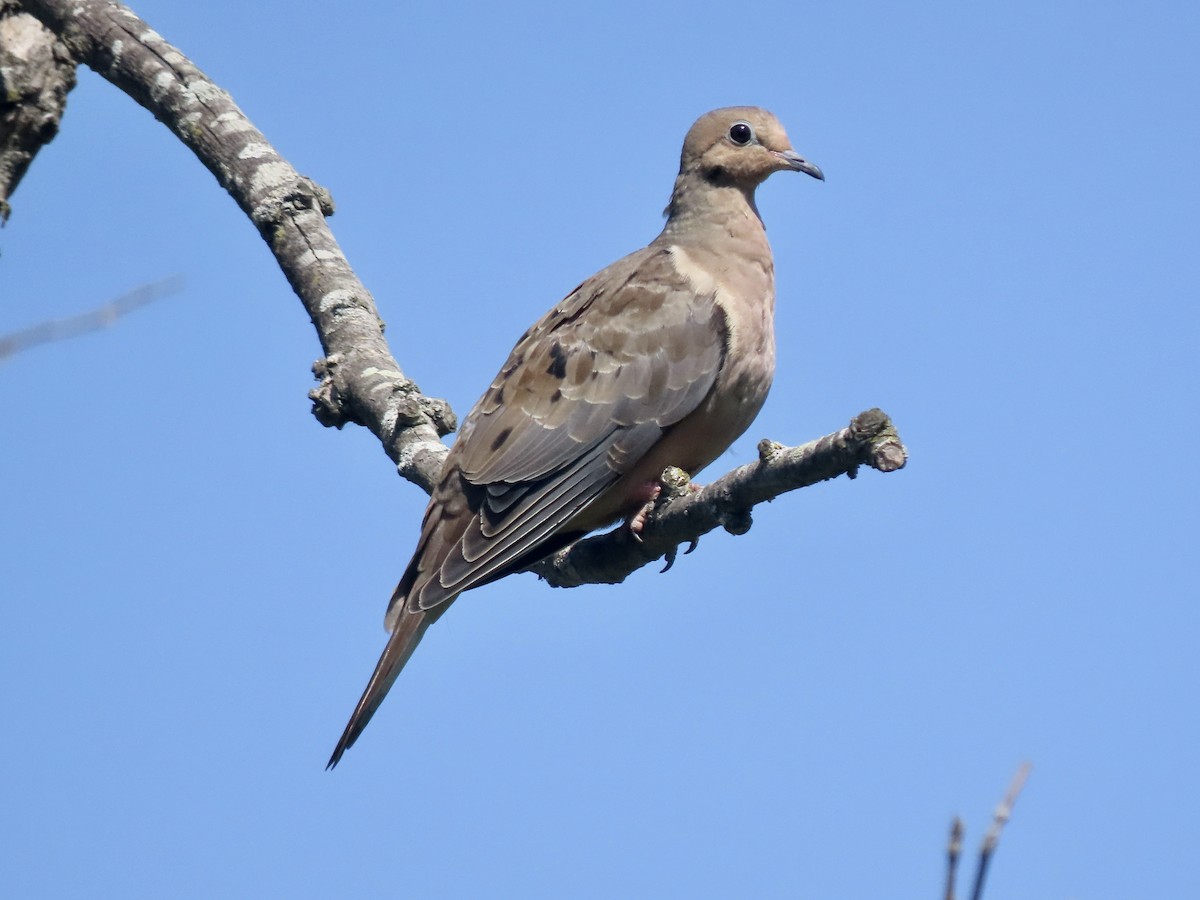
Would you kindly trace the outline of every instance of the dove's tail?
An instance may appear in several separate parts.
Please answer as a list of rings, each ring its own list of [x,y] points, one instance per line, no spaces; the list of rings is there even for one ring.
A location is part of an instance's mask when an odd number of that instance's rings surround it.
[[[414,651],[428,627],[437,616],[426,610],[411,611],[405,610],[395,627],[368,683],[325,769],[331,769],[337,765],[345,751],[353,745],[376,711]]]

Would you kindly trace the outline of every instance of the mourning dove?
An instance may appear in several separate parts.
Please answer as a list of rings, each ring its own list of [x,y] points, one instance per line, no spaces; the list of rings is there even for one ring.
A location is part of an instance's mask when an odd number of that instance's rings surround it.
[[[823,180],[821,169],[796,154],[776,117],[761,108],[734,106],[703,115],[687,133],[663,231],[653,242],[586,280],[523,334],[492,384],[470,412],[448,456],[425,513],[415,553],[391,598],[385,622],[392,635],[327,766],[331,769],[359,736],[428,628],[460,593],[523,569],[595,529],[636,512],[655,495],[662,470],[673,465],[693,475],[725,451],[749,425],[765,401],[774,370],[774,283],[772,255],[755,202],[755,189],[774,171],[799,171]]]

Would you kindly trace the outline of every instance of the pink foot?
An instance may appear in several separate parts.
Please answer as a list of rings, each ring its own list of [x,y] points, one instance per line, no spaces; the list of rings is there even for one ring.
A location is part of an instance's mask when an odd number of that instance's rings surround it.
[[[641,534],[650,513],[653,509],[656,501],[662,490],[662,486],[659,482],[647,483],[647,489],[645,493],[645,503],[625,520],[630,532],[636,540],[641,541]]]

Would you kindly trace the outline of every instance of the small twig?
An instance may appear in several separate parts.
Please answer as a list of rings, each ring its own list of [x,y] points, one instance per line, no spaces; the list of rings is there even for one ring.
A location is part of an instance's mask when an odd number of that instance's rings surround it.
[[[981,845],[978,867],[971,900],[981,900],[988,867],[998,843],[1002,829],[1010,818],[1012,809],[1027,779],[1031,769],[1031,764],[1025,761],[1019,768],[1011,783],[1005,796],[995,811],[992,824]]]
[[[92,310],[66,318],[46,321],[0,337],[0,361],[38,345],[66,339],[108,327],[121,317],[156,300],[178,292],[182,289],[183,280],[179,275],[140,287],[112,301]]]
[[[955,887],[957,879],[957,868],[961,853],[964,826],[961,818],[956,816],[953,820],[947,852],[947,876],[944,900],[955,900]]]

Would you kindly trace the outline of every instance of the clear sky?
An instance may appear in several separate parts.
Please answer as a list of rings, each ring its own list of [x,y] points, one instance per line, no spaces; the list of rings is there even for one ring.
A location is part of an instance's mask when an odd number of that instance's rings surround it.
[[[949,819],[963,814],[972,851],[1019,762],[1035,765],[993,866],[988,898],[1199,897],[1196,478],[1200,254],[1200,7],[1193,3],[820,3],[398,4],[144,0],[134,8],[227,89],[282,153],[335,196],[334,232],[382,309],[395,356],[424,389],[466,412],[526,326],[584,277],[656,235],[687,126],[710,107],[752,103],[773,109],[828,182],[777,175],[759,193],[777,265],[779,364],[775,388],[756,424],[711,471],[749,462],[762,436],[793,444],[833,431],[872,405],[892,414],[912,455],[907,470],[795,492],[759,509],[748,536],[712,535],[664,576],[651,567],[619,586],[553,591],[525,574],[466,595],[432,630],[366,734],[333,774],[322,768],[383,644],[382,611],[414,543],[425,496],[398,477],[369,433],[322,429],[308,412],[316,336],[256,232],[198,162],[145,111],[85,71],[57,139],[34,162],[0,238],[0,333],[89,309],[142,284],[181,274],[186,288],[101,332],[32,350],[1,363],[0,470],[0,894],[9,897],[938,897]]]

